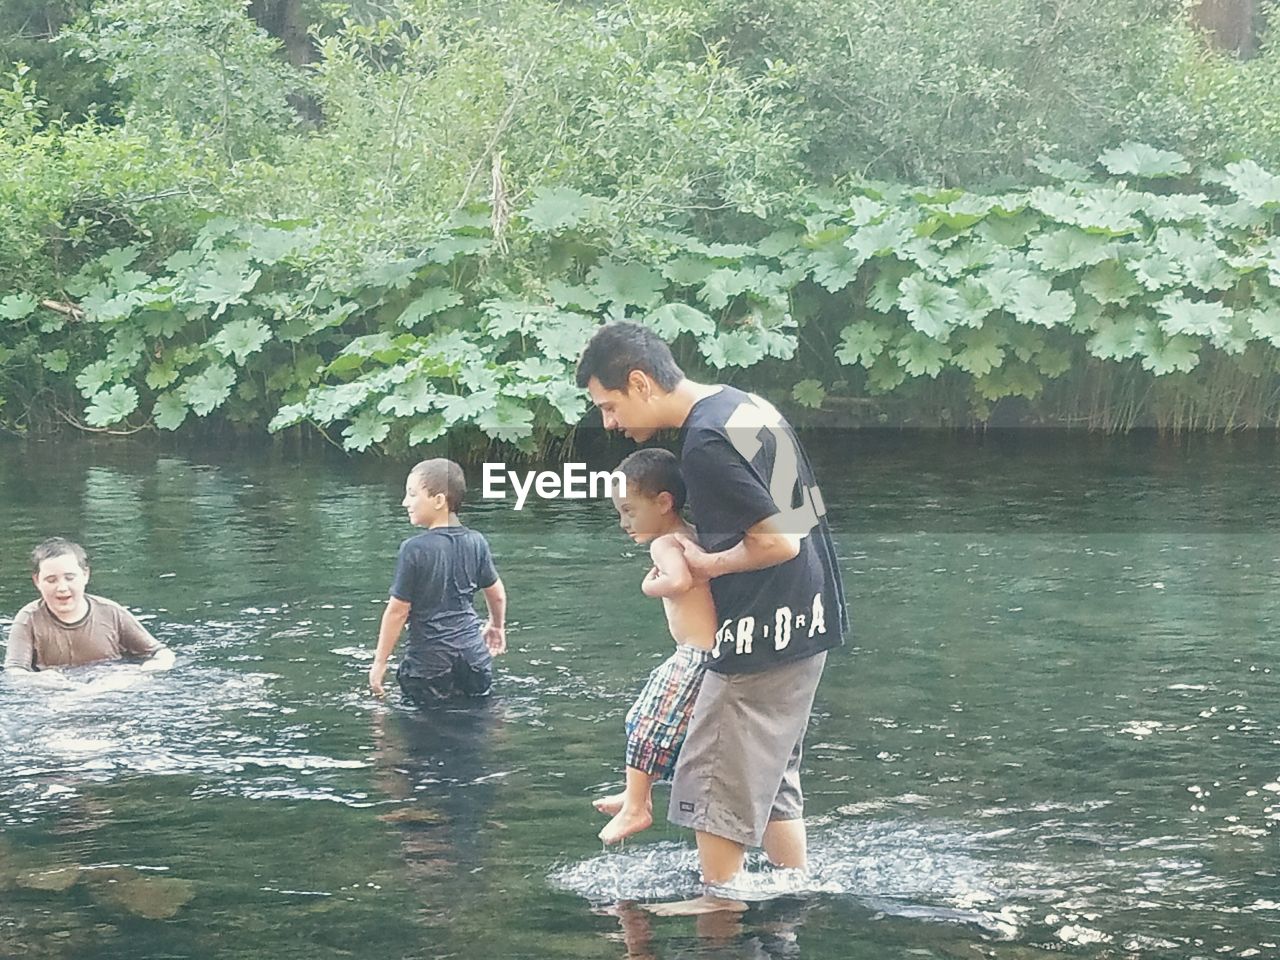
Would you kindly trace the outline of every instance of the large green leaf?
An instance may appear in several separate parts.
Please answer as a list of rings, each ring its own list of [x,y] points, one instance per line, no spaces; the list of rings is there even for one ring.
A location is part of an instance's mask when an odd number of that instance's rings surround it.
[[[45,369],[53,373],[64,373],[68,368],[70,361],[69,355],[65,349],[57,349],[38,355],[42,365]]]
[[[1139,348],[1142,355],[1141,364],[1144,368],[1160,376],[1178,372],[1189,372],[1197,366],[1199,359],[1197,352],[1198,342],[1193,338],[1182,335],[1167,337],[1158,329],[1149,329],[1138,333]]]
[[[923,334],[916,332],[904,335],[894,349],[893,356],[909,376],[923,376],[936,377],[941,371],[951,357],[951,349],[945,344]]]
[[[513,442],[532,435],[533,431],[534,413],[515,400],[504,396],[474,419],[475,423],[485,434],[499,441]]]
[[[1179,261],[1167,253],[1154,252],[1144,258],[1133,263],[1133,270],[1137,279],[1147,290],[1154,291],[1176,285],[1182,282],[1182,274]]]
[[[964,314],[957,295],[952,289],[925,279],[918,274],[905,278],[901,283],[899,305],[907,314],[908,321],[913,328],[929,337],[944,341],[948,338],[952,327],[960,322]]]
[[[1064,291],[1052,291],[1049,282],[1039,277],[1029,277],[1020,283],[1011,305],[1012,312],[1020,322],[1034,324],[1044,327],[1051,327],[1068,323],[1075,310],[1075,302],[1071,295]]]
[[[99,360],[85,366],[77,377],[75,382],[82,395],[86,398],[94,396],[107,384],[116,378],[119,372],[106,360]]]
[[[222,404],[228,397],[238,377],[235,369],[224,364],[212,364],[199,374],[186,380],[182,389],[183,398],[197,416],[204,417]]]
[[[229,322],[211,340],[216,351],[224,357],[234,358],[236,364],[243,365],[252,354],[260,350],[271,339],[271,330],[258,319],[244,319]]]
[[[443,416],[436,414],[432,414],[419,421],[409,432],[407,439],[408,445],[412,447],[431,442],[446,434],[448,430],[448,424]]]
[[[794,384],[792,391],[792,398],[801,405],[813,409],[820,408],[826,396],[826,390],[821,381],[813,379],[807,379]]]
[[[1064,272],[1099,263],[1111,257],[1112,243],[1107,237],[1086,232],[1076,228],[1062,228],[1036,237],[1030,245],[1028,257],[1048,271]]]
[[[1280,305],[1270,302],[1264,302],[1247,314],[1247,320],[1257,338],[1269,341],[1273,347],[1280,348]]]
[[[1242,160],[1227,165],[1223,179],[1224,184],[1245,201],[1255,207],[1266,208],[1274,208],[1280,205],[1280,177],[1267,171],[1252,160]]]
[[[535,233],[552,234],[575,228],[593,213],[598,200],[571,188],[553,188],[544,187],[534,190],[534,202],[520,213]]]
[[[620,305],[651,306],[658,300],[666,284],[661,274],[645,265],[638,263],[626,263],[607,259],[592,268],[589,274],[589,281],[594,292],[598,294],[602,301]]]
[[[1155,148],[1145,144],[1129,141],[1114,149],[1104,151],[1099,158],[1101,165],[1111,173],[1118,176],[1135,176],[1143,178],[1167,178],[1180,176],[1190,172],[1191,166],[1181,155],[1174,152]]]
[[[839,362],[846,365],[860,365],[869,369],[884,350],[886,344],[893,336],[892,329],[867,321],[858,321],[846,326],[842,333],[841,343],[836,353],[836,357]]]
[[[98,393],[92,397],[86,412],[86,422],[92,426],[102,427],[119,422],[133,412],[137,407],[139,399],[137,392],[133,387],[125,384],[116,384],[108,389]]]
[[[701,311],[687,304],[678,302],[665,304],[646,316],[644,322],[660,337],[665,340],[672,340],[684,333],[690,333],[697,337],[707,336],[715,331],[715,322]]]
[[[0,300],[0,320],[15,321],[24,319],[34,312],[38,304],[37,298],[28,293],[18,293],[6,296]]]
[[[713,309],[723,309],[735,297],[745,294],[761,299],[775,298],[783,294],[783,288],[778,275],[764,267],[757,266],[744,269],[719,268],[708,275],[697,296]]]
[[[850,249],[840,242],[832,242],[812,252],[809,259],[809,265],[814,281],[831,292],[837,292],[855,281],[859,271],[866,258]]]
[[[168,431],[176,431],[185,421],[189,411],[189,407],[178,394],[173,392],[160,395],[155,401],[152,412],[153,420],[158,428]]]
[[[587,342],[598,328],[599,324],[594,318],[578,314],[563,312],[558,315],[555,323],[542,326],[535,330],[534,335],[544,355],[549,358],[576,362]]]
[[[1232,311],[1224,305],[1214,302],[1189,300],[1179,293],[1171,293],[1156,304],[1156,310],[1163,316],[1158,322],[1161,329],[1172,337],[1180,334],[1204,336],[1212,338],[1224,337],[1229,333]]]
[[[231,305],[244,303],[247,296],[255,287],[261,275],[261,270],[252,268],[247,253],[240,251],[220,251],[202,272],[193,279],[190,297],[194,302],[211,304],[215,307],[212,317],[216,319]]]
[[[389,433],[390,425],[388,420],[373,410],[366,410],[359,414],[343,431],[343,447],[350,450],[364,451],[374,444],[382,442]]]
[[[1094,357],[1118,361],[1137,355],[1140,346],[1137,326],[1133,318],[1126,316],[1114,318],[1104,318],[1097,321],[1096,332],[1086,341],[1086,348]]]
[[[438,395],[438,390],[429,378],[417,377],[406,381],[396,387],[394,391],[379,400],[376,408],[380,413],[389,414],[399,417],[407,417],[428,412],[433,409]]]
[[[1142,295],[1142,289],[1127,268],[1117,260],[1107,260],[1096,265],[1087,270],[1081,280],[1081,289],[1102,304],[1126,304],[1134,298]]]
[[[397,324],[410,329],[426,318],[462,303],[464,298],[456,291],[449,287],[430,287],[407,306],[397,319]]]
[[[977,377],[983,376],[1000,365],[1004,359],[1004,351],[1001,346],[1002,339],[996,328],[987,327],[979,329],[962,330],[958,335],[958,348],[951,358],[952,365]]]
[[[589,401],[584,391],[578,388],[571,379],[566,378],[551,381],[545,385],[543,396],[561,415],[565,423],[572,425],[579,422],[589,407]]]
[[[766,350],[759,340],[748,331],[740,329],[730,331],[701,338],[699,342],[699,349],[708,364],[718,370],[728,367],[749,367],[765,357]]]

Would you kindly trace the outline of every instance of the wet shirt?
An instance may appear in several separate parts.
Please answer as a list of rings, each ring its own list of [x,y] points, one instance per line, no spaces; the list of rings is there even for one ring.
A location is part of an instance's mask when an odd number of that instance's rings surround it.
[[[481,637],[481,624],[474,606],[474,592],[494,585],[498,578],[487,541],[480,533],[463,526],[450,526],[430,529],[402,543],[390,592],[392,597],[410,603],[409,640],[399,669],[407,676],[429,677],[432,671],[425,664],[424,654],[430,649],[443,647],[463,655],[471,662],[487,652]]]
[[[750,527],[771,516],[781,532],[801,536],[799,554],[789,561],[761,570],[723,575],[710,581],[719,620],[717,643],[707,668],[723,673],[748,673],[804,658],[839,645],[849,627],[843,589],[822,499],[809,462],[791,426],[768,401],[730,386],[694,404],[682,429],[681,469],[700,543],[707,552],[720,552],[736,546]]]
[[[149,657],[163,647],[128,610],[110,599],[86,594],[89,609],[84,617],[73,623],[63,623],[47,607],[42,599],[32,601],[18,612],[10,628],[4,666],[32,670],[78,665],[130,656]]]

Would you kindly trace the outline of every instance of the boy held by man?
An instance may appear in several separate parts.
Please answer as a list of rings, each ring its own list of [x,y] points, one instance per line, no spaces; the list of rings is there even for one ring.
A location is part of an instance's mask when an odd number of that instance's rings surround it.
[[[652,784],[671,778],[715,637],[717,617],[708,582],[693,580],[676,534],[694,537],[694,530],[679,514],[685,500],[685,488],[675,456],[664,449],[646,448],[629,455],[617,468],[626,479],[626,494],[612,496],[622,529],[636,542],[649,545],[652,566],[640,587],[646,596],[662,598],[671,636],[676,641],[676,652],[653,671],[626,718],[626,786],[622,793],[593,801],[596,809],[613,817],[598,835],[606,843],[615,843],[652,825]]]
[[[495,569],[487,541],[480,533],[462,525],[456,515],[465,495],[465,479],[460,465],[441,458],[419,462],[407,476],[402,504],[411,523],[426,530],[402,542],[388,602],[382,617],[374,661],[368,673],[371,692],[381,697],[389,658],[407,622],[410,636],[396,676],[405,699],[421,707],[438,705],[457,695],[473,698],[488,696],[492,683],[492,658],[505,652],[505,589]],[[489,620],[482,626],[472,601],[477,590],[484,594]]]

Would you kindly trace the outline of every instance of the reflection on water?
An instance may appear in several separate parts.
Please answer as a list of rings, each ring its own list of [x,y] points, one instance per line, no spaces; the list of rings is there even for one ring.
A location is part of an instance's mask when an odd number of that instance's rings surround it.
[[[183,457],[118,446],[0,448],[0,522],[18,548],[0,553],[0,614],[9,616],[34,595],[22,550],[51,532],[84,540],[93,558],[93,590],[130,605],[180,657],[175,671],[152,675],[123,664],[71,671],[80,688],[37,694],[0,684],[0,956],[311,956],[889,957],[1097,957],[1280,956],[1280,885],[1273,848],[1280,817],[1279,718],[1270,645],[1280,613],[1273,448],[1263,445],[1037,447],[898,441],[866,444],[820,466],[853,602],[856,636],[829,664],[804,760],[813,864],[804,878],[753,861],[733,894],[753,903],[747,914],[684,920],[652,918],[634,902],[685,897],[698,890],[690,838],[660,824],[616,851],[600,852],[590,799],[619,778],[623,714],[647,672],[669,647],[659,610],[637,590],[644,564],[601,504],[474,505],[463,517],[486,533],[511,594],[510,644],[491,703],[423,714],[366,695],[365,675],[398,543],[410,533],[398,508],[401,465]]]

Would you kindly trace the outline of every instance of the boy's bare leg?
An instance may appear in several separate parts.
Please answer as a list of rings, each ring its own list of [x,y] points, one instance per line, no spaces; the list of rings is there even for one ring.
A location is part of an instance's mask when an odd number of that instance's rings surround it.
[[[763,836],[763,847],[771,863],[777,867],[793,869],[805,869],[807,865],[807,835],[803,818],[785,820],[774,820],[769,822]]]
[[[742,870],[745,857],[745,847],[737,842],[698,830],[696,834],[702,878],[705,884],[715,886],[727,884]],[[717,897],[708,894],[690,900],[646,905],[646,909],[658,915],[669,916],[697,915],[722,911],[745,911],[748,905],[740,901]]]
[[[600,839],[607,844],[617,843],[626,837],[652,826],[652,799],[651,794],[654,776],[631,767],[626,767],[626,786],[623,793],[610,797],[601,798],[594,803],[596,809],[602,812],[615,814],[599,833]],[[621,800],[620,804],[614,807],[615,802]]]

